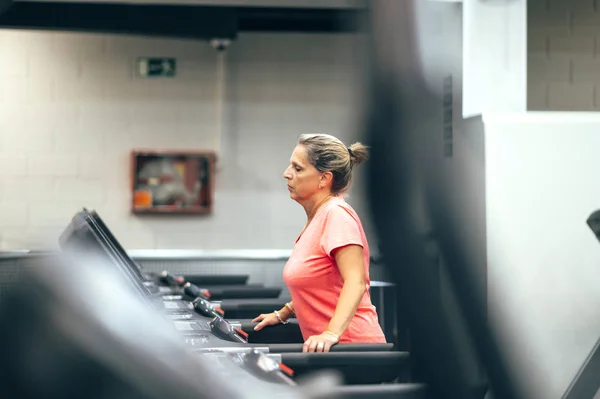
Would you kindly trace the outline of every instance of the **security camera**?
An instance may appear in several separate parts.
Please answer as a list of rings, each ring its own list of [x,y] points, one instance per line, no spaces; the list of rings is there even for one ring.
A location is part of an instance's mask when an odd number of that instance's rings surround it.
[[[222,39],[217,38],[210,40],[210,43],[213,48],[218,51],[223,51],[227,49],[231,43],[231,39]]]

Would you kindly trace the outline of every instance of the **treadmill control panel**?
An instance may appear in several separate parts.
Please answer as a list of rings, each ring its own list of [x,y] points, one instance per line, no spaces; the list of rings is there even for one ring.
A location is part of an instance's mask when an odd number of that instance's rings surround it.
[[[179,310],[177,311],[173,311],[165,314],[165,317],[171,320],[189,320],[193,319],[193,315],[189,311],[183,310]]]
[[[204,332],[211,331],[212,328],[210,327],[208,322],[196,321],[184,321],[174,320],[173,322],[174,326],[177,331],[189,332],[193,332],[195,331],[200,332]]]
[[[224,311],[217,307],[214,307],[211,303],[199,297],[192,302],[192,304],[195,310],[200,314],[207,317],[224,317]]]
[[[199,334],[201,335],[193,335],[185,336],[185,343],[191,346],[197,346],[204,347],[209,343],[210,339],[209,335],[203,334]]]
[[[292,386],[297,384],[282,371],[278,363],[274,361],[267,355],[259,353],[251,355],[247,349],[242,352],[231,352],[225,353],[217,351],[213,351],[197,352],[199,356],[205,356],[210,358],[212,366],[217,370],[221,369],[226,370],[228,374],[234,373],[234,379],[245,378],[246,372],[261,380],[274,383],[281,384],[281,383]],[[232,369],[231,365],[238,365]]]
[[[186,283],[182,276],[177,276],[167,271],[163,271],[160,276],[161,281],[169,285],[176,286],[181,286]]]
[[[211,295],[208,291],[209,290],[202,289],[188,282],[186,283],[185,283],[183,287],[184,289],[184,293],[190,297],[195,298],[201,298],[208,301],[209,300]]]
[[[231,342],[248,343],[248,334],[241,329],[237,329],[221,317],[216,316],[213,320],[212,319],[209,323],[210,328],[214,335],[220,338]]]
[[[178,302],[172,301],[164,301],[163,304],[164,308],[167,309],[179,309],[179,305]]]
[[[295,385],[292,379],[294,373],[292,369],[277,361],[271,356],[267,355],[256,350],[250,350],[242,353],[230,353],[229,355],[233,360],[233,361],[260,378],[276,382],[282,382],[291,385]]]
[[[168,301],[180,301],[182,300],[182,296],[180,295],[163,295],[162,298],[163,300]]]

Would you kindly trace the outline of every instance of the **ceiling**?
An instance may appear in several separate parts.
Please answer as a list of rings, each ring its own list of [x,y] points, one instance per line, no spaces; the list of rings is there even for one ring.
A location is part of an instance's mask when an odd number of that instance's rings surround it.
[[[320,33],[346,32],[358,30],[366,9],[366,1],[356,0],[178,0],[174,1],[160,0],[81,0],[77,1],[57,0],[38,0],[32,1],[0,0],[0,27],[8,28],[60,30],[153,35],[207,39],[218,38],[235,39],[239,32],[311,32]]]
[[[340,9],[362,9],[366,8],[368,4],[368,0],[76,0],[11,0],[14,2],[22,2],[37,3],[41,2],[68,3],[107,3],[120,4],[143,5],[180,5],[213,6],[218,6],[261,7],[294,8]]]

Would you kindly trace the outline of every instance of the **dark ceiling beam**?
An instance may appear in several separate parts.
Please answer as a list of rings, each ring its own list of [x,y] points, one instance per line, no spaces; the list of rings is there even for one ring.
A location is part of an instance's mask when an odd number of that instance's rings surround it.
[[[358,30],[364,11],[358,10],[308,9],[294,10],[279,8],[238,8],[238,27],[240,32],[249,31],[280,32],[313,32],[318,33],[349,32]]]
[[[0,0],[0,15],[10,8],[12,6],[13,2],[12,0]]]
[[[356,30],[364,10],[352,9],[345,10],[317,8],[313,9],[282,7],[275,8],[259,7],[224,7],[202,6],[160,5],[140,5],[105,3],[85,3],[38,1],[40,2],[26,2],[16,1],[0,18],[0,27],[15,28],[138,34],[197,38],[201,39],[222,38],[236,39],[238,32],[346,32]]]
[[[234,7],[271,8],[321,9],[335,9],[340,10],[363,9],[367,8],[369,0],[13,0],[16,2],[35,2],[90,3],[140,5],[163,5],[186,6],[211,6]]]
[[[81,31],[107,33],[121,33],[211,39],[217,37],[234,39],[237,34],[237,22],[236,11],[231,8],[204,7],[160,6],[143,6],[66,3],[24,3],[15,4],[0,17],[0,27],[51,30]]]

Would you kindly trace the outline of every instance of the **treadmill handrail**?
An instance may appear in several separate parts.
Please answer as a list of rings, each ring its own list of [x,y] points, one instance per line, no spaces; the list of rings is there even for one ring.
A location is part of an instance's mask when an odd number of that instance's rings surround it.
[[[282,362],[293,368],[302,366],[307,367],[316,365],[325,366],[357,366],[362,367],[368,365],[396,367],[400,364],[406,364],[410,359],[410,352],[388,351],[362,352],[334,352],[321,353],[317,352],[305,353],[282,353]]]
[[[356,399],[365,398],[373,399],[382,398],[396,398],[404,396],[408,394],[417,394],[422,393],[422,396],[409,396],[412,398],[426,398],[426,394],[427,388],[425,384],[415,383],[405,383],[401,384],[369,385],[348,385],[336,387],[332,389],[330,394],[335,397],[339,396],[339,397]]]
[[[393,344],[389,343],[382,344],[376,343],[352,343],[348,344],[337,344],[331,347],[330,352],[374,352],[381,351],[379,352],[391,351],[393,348]],[[294,344],[267,344],[271,353],[302,353],[303,344]]]

